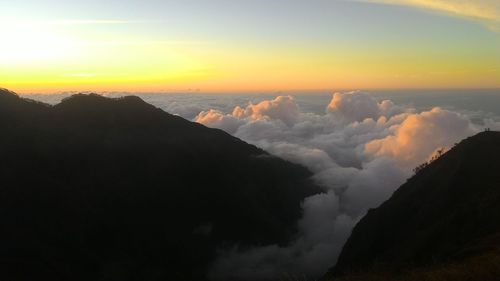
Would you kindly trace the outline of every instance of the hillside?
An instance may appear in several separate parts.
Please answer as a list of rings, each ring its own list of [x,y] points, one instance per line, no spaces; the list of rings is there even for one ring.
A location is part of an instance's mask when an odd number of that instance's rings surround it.
[[[415,175],[399,188],[390,199],[377,208],[370,211],[356,226],[344,247],[337,264],[328,274],[326,280],[476,280],[494,280],[500,278],[500,183],[500,132],[491,132],[487,131],[466,139]]]
[[[54,106],[23,99],[6,90],[0,90],[0,219],[2,226],[0,233],[0,280],[204,280],[206,270],[214,258],[217,248],[235,244],[245,247],[275,243],[284,245],[294,236],[296,222],[301,216],[300,204],[304,198],[320,191],[310,180],[311,173],[301,166],[279,159],[220,130],[210,129],[160,110],[135,97],[111,99],[96,95],[75,95]]]

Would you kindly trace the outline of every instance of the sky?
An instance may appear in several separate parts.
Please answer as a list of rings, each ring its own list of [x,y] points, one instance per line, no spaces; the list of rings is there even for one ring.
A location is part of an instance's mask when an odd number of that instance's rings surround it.
[[[185,0],[181,1],[165,0],[116,0],[100,1],[26,0],[14,1],[0,0],[0,33],[3,39],[0,45],[0,86],[22,93],[53,93],[65,91],[193,92],[244,92],[333,89],[500,88],[500,0],[289,0]]]

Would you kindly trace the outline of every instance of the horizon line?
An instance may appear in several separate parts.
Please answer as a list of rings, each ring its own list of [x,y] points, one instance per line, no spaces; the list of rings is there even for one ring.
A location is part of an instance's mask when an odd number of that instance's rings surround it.
[[[332,88],[328,89],[324,88],[314,89],[296,89],[274,90],[226,90],[216,91],[212,90],[206,91],[195,89],[164,90],[152,91],[132,91],[110,90],[84,90],[56,91],[52,92],[48,91],[43,92],[23,91],[17,91],[6,88],[2,88],[13,92],[19,95],[52,95],[75,94],[88,94],[92,93],[99,94],[218,94],[222,95],[241,94],[269,94],[292,93],[301,93],[305,94],[310,93],[328,92],[332,93],[336,92],[359,91],[371,92],[384,91],[463,91],[500,91],[500,87],[477,87],[463,88],[443,87],[435,88],[431,87],[413,88]]]

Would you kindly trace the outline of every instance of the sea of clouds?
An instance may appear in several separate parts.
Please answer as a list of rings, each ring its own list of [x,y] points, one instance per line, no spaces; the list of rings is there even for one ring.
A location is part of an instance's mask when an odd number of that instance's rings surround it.
[[[368,93],[354,92],[335,92],[323,106],[323,111],[303,110],[294,96],[283,95],[267,98],[260,97],[251,102],[244,96],[221,96],[205,97],[203,106],[195,97],[177,99],[160,95],[147,95],[145,100],[166,110],[213,128],[218,128],[287,160],[305,165],[314,173],[314,180],[324,189],[324,193],[308,197],[302,202],[303,216],[297,223],[299,231],[295,240],[289,246],[267,245],[250,249],[243,249],[236,245],[219,250],[218,258],[209,272],[209,277],[214,280],[278,280],[288,276],[297,277],[315,278],[325,273],[335,262],[354,225],[370,208],[374,208],[390,197],[392,193],[412,175],[413,168],[431,158],[438,149],[451,147],[456,143],[487,128],[500,130],[500,122],[485,115],[471,114],[439,107],[421,109],[406,105],[399,105]]]
[[[296,240],[286,248],[273,245],[241,250],[235,244],[233,248],[222,250],[210,274],[213,279],[234,280],[242,279],[251,280],[280,279],[287,275],[295,276],[318,277],[334,264],[354,225],[371,208],[376,207],[390,196],[412,173],[413,168],[432,157],[438,149],[451,147],[462,139],[483,130],[485,126],[499,128],[498,124],[491,120],[484,120],[483,125],[474,124],[466,115],[436,107],[426,111],[418,111],[414,108],[397,106],[389,100],[378,100],[370,94],[359,92],[334,93],[330,102],[326,105],[324,114],[302,112],[292,96],[279,96],[273,99],[249,104],[244,107],[237,106],[230,112],[210,110],[200,112],[194,120],[210,127],[219,128],[285,159],[307,166],[314,174],[314,179],[324,188],[324,193],[306,198],[303,203],[303,217],[298,223],[300,232]]]

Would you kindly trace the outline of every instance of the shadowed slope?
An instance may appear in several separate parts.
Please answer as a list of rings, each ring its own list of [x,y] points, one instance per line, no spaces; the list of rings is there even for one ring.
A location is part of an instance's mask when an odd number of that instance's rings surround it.
[[[342,276],[370,272],[395,272],[421,266],[434,266],[442,264],[454,264],[466,260],[462,265],[467,265],[469,259],[479,255],[489,254],[492,250],[497,257],[500,244],[500,226],[500,170],[499,166],[500,152],[500,132],[483,132],[462,142],[411,178],[395,192],[391,198],[379,207],[370,211],[357,225],[343,249],[337,264],[328,276]]]
[[[236,243],[245,246],[273,243],[286,244],[294,233],[296,222],[301,214],[300,203],[305,197],[320,191],[309,179],[311,173],[302,167],[277,158],[220,130],[210,129],[164,112],[135,97],[110,99],[96,95],[74,95],[54,107],[20,98],[4,89],[0,93],[0,217],[3,227],[0,237],[0,274],[5,273],[2,279],[13,276],[17,280],[43,279],[48,276],[54,280],[203,280],[206,268],[213,259],[217,248]]]

